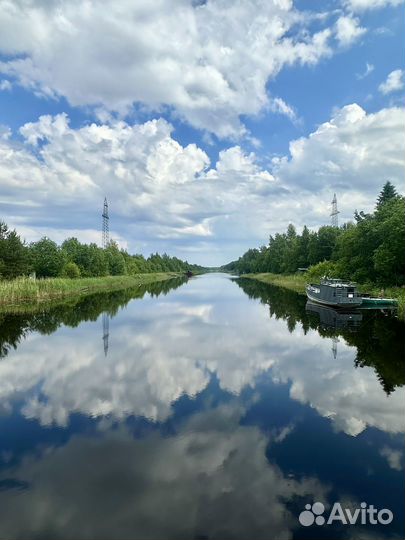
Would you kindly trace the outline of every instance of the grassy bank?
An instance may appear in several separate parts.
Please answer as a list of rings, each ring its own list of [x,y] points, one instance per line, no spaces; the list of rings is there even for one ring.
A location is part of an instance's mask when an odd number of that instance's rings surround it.
[[[31,304],[47,303],[70,298],[77,298],[81,296],[98,292],[111,291],[134,287],[153,282],[166,280],[177,277],[182,274],[172,272],[164,272],[160,273],[154,273],[118,276],[110,276],[94,278],[81,278],[77,279],[59,278],[38,279],[34,280],[27,278],[20,278],[10,281],[0,281],[0,308],[4,308],[22,305]]]
[[[243,274],[244,278],[254,279],[262,282],[271,284],[292,290],[305,295],[305,286],[308,281],[308,277],[303,274],[286,275],[265,273],[260,273],[258,274]],[[390,287],[384,289],[384,296],[388,298],[396,298],[398,301],[398,316],[405,319],[405,288],[401,287]],[[367,284],[363,285],[359,284],[359,288],[360,292],[369,293],[373,296],[379,296],[381,292],[381,286],[377,286],[372,284]]]

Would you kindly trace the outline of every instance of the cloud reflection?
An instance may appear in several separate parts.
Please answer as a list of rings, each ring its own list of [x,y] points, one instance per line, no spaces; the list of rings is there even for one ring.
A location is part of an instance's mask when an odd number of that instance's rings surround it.
[[[207,387],[209,381],[215,376],[222,390],[238,395],[245,387],[255,387],[257,379],[265,373],[276,383],[290,385],[290,397],[317,410],[322,416],[330,418],[335,428],[355,437],[369,425],[391,433],[404,432],[403,406],[405,388],[398,388],[387,398],[372,368],[354,369],[355,349],[343,342],[339,344],[339,358],[335,360],[331,352],[332,341],[321,337],[315,330],[305,334],[299,324],[291,333],[283,319],[269,319],[266,307],[248,299],[235,284],[224,277],[204,276],[165,297],[134,302],[110,322],[110,353],[105,357],[100,346],[100,323],[84,324],[73,330],[62,329],[49,336],[32,335],[0,363],[0,407],[10,407],[13,400],[22,396],[22,413],[28,418],[37,418],[42,425],[67,425],[71,413],[77,412],[94,417],[110,416],[118,420],[131,415],[143,416],[153,421],[164,421],[171,415],[173,403],[183,395],[194,397]]]
[[[65,539],[115,538],[119,530],[119,539],[136,538],[268,538],[289,539],[298,523],[287,507],[287,502],[305,496],[324,501],[329,489],[313,478],[305,477],[298,479],[284,476],[280,469],[266,460],[266,450],[270,440],[256,427],[239,425],[243,410],[234,403],[193,415],[175,436],[163,437],[155,433],[136,441],[126,428],[102,432],[100,437],[73,436],[64,447],[49,449],[39,455],[26,457],[20,465],[2,474],[30,487],[25,490],[0,492],[0,534],[1,538],[48,537]]]

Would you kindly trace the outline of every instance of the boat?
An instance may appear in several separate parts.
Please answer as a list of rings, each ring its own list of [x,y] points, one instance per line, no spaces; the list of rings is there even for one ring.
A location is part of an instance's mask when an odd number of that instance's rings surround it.
[[[336,308],[340,308],[357,307],[361,306],[363,301],[361,296],[358,292],[356,283],[339,279],[323,278],[319,284],[308,284],[306,287],[306,293],[309,300],[324,305],[332,306]]]
[[[362,302],[361,307],[364,308],[382,308],[390,306],[397,307],[398,303],[397,299],[387,298],[373,297],[367,296],[363,296],[362,298]]]

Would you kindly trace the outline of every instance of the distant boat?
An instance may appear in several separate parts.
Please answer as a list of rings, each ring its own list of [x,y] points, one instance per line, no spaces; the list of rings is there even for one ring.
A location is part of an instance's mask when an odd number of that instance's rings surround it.
[[[320,281],[320,284],[310,284],[306,286],[306,293],[309,300],[321,304],[340,308],[357,307],[362,305],[363,300],[358,292],[356,283],[345,281],[341,279],[333,279],[325,278]]]

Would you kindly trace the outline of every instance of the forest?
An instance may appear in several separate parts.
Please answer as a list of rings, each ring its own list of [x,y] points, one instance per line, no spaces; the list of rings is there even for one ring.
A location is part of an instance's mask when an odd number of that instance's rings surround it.
[[[391,182],[387,181],[383,187],[377,199],[374,211],[370,213],[354,211],[354,221],[346,223],[339,227],[323,226],[316,231],[311,231],[305,225],[300,235],[292,223],[283,234],[278,233],[270,237],[268,245],[255,249],[250,249],[237,260],[224,266],[223,270],[241,274],[256,273],[291,274],[306,270],[314,276],[326,275],[355,280],[360,283],[374,283],[386,286],[404,286],[405,279],[405,198],[398,194]]]
[[[15,230],[11,230],[4,222],[0,222],[0,278],[9,280],[22,276],[27,276],[35,272],[36,277],[42,278],[61,277],[69,278],[114,276],[161,272],[194,272],[201,271],[201,267],[190,264],[175,257],[170,257],[166,254],[160,255],[156,253],[146,258],[141,255],[130,255],[127,251],[120,249],[114,241],[110,242],[107,248],[103,249],[93,243],[87,244],[82,243],[76,238],[70,238],[64,241],[60,246],[50,239],[45,237],[28,245],[22,240]]]

